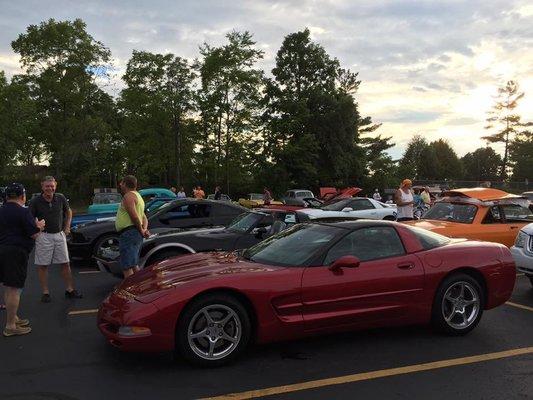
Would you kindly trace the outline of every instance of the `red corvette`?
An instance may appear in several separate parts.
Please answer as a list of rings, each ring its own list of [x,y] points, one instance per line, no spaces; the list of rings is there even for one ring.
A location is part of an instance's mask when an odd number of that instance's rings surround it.
[[[299,224],[268,239],[241,253],[202,253],[183,256],[160,262],[128,278],[103,302],[98,315],[98,327],[111,344],[126,351],[157,351],[178,350],[185,359],[200,365],[219,365],[236,358],[252,340],[261,343],[290,339],[322,333],[385,326],[431,323],[440,330],[452,334],[465,334],[476,326],[485,310],[498,306],[510,298],[515,282],[515,266],[510,251],[500,244],[452,239],[427,231],[392,222],[361,220],[349,222]]]

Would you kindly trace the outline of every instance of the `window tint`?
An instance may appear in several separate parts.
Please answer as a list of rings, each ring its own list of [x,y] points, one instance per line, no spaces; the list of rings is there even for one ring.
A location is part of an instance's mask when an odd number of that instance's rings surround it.
[[[357,257],[361,261],[366,261],[397,256],[405,254],[403,245],[395,229],[391,227],[371,227],[357,230],[347,235],[343,238],[330,249],[324,261],[324,265],[328,265],[343,256],[350,255]]]
[[[533,221],[533,214],[530,209],[516,204],[508,204],[504,205],[500,205],[507,221]]]
[[[499,208],[498,206],[492,206],[487,212],[482,222],[482,224],[502,223],[502,221]]]
[[[208,218],[210,215],[211,206],[207,204],[186,204],[177,206],[169,210],[163,214],[165,218],[170,219],[197,218]]]
[[[369,200],[365,199],[356,199],[358,200],[353,200],[348,207],[351,207],[354,211],[363,210],[374,209],[375,207],[374,206]]]
[[[409,228],[415,235],[419,240],[423,248],[427,250],[442,246],[449,243],[450,239],[442,235],[423,229],[415,227],[409,226]]]
[[[295,195],[299,198],[308,198],[314,197],[312,193],[313,192],[307,191],[300,191]]]
[[[443,202],[438,202],[429,210],[423,215],[423,219],[428,219],[450,221],[461,223],[472,223],[477,212],[477,207],[473,205],[459,203]]]

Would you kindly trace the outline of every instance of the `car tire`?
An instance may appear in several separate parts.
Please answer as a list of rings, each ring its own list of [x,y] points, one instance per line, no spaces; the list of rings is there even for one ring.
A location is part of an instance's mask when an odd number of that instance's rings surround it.
[[[437,290],[434,300],[432,311],[432,325],[438,330],[447,334],[454,335],[464,335],[474,329],[481,319],[485,303],[485,294],[480,283],[469,275],[462,273],[456,273],[445,278]]]
[[[187,362],[200,367],[216,367],[224,365],[236,359],[246,348],[250,341],[252,330],[250,316],[242,303],[232,296],[224,293],[213,293],[201,297],[195,300],[186,307],[178,321],[176,333],[176,350]],[[211,319],[207,320],[206,313]]]
[[[176,257],[181,255],[190,254],[190,253],[185,250],[177,249],[163,249],[151,255],[148,261],[145,265],[146,266],[152,265],[170,258]]]
[[[100,248],[101,248],[104,243],[114,239],[118,241],[119,237],[115,234],[105,234],[100,237],[96,240],[94,245],[93,248],[93,256],[97,256]]]

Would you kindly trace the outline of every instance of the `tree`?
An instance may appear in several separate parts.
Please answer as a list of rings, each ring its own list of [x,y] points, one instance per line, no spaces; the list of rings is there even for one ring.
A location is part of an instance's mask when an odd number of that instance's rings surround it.
[[[338,60],[329,56],[322,46],[311,41],[309,29],[286,36],[276,56],[276,65],[272,72],[275,78],[268,81],[265,101],[267,105],[265,116],[267,127],[265,135],[265,148],[269,158],[273,161],[273,167],[270,172],[278,186],[297,186],[316,187],[323,184],[343,186],[352,185],[361,181],[364,174],[364,162],[365,152],[360,144],[359,129],[367,124],[358,111],[357,104],[353,97],[360,83],[357,79],[357,74],[341,68]]]
[[[110,60],[110,51],[100,42],[87,33],[85,23],[80,20],[57,22],[51,19],[38,25],[32,25],[12,43],[13,50],[19,54],[22,66],[26,71],[24,78],[31,89],[31,97],[35,99],[39,126],[46,151],[50,156],[50,165],[59,177],[78,194],[89,193],[100,171],[99,161],[102,155],[98,153],[97,147],[114,122],[115,117],[113,100],[96,85],[96,80],[106,78]]]
[[[485,128],[489,130],[495,129],[496,132],[482,138],[489,143],[504,143],[504,152],[501,171],[501,176],[504,180],[508,175],[509,159],[509,146],[511,142],[526,124],[522,123],[520,116],[513,112],[518,105],[519,100],[524,97],[524,92],[520,92],[518,83],[510,79],[505,86],[498,89],[498,95],[495,100],[495,103],[487,119],[488,124]]]
[[[227,43],[219,47],[213,47],[206,43],[200,49],[202,59],[196,64],[201,81],[198,98],[203,133],[202,154],[202,167],[207,181],[217,185],[223,176],[227,192],[230,193],[230,180],[234,183],[250,181],[254,158],[251,150],[256,148],[256,144],[260,122],[263,74],[255,65],[263,56],[263,51],[256,49],[251,33],[234,31],[226,35]]]
[[[431,179],[440,180],[455,180],[460,179],[463,175],[462,164],[456,153],[446,140],[440,139],[429,144],[433,148],[435,157],[435,170],[433,170],[433,175]],[[428,171],[429,174],[432,171]]]
[[[463,164],[464,172],[464,177],[466,180],[479,181],[492,181],[497,180],[502,161],[500,156],[490,147],[481,147],[472,152],[466,154],[461,160]]]
[[[526,180],[533,180],[533,132],[525,130],[519,133],[511,143],[509,147],[510,153],[510,160],[513,166],[512,175],[513,180],[517,181]]]
[[[128,62],[126,72],[123,78],[127,86],[121,93],[119,104],[123,119],[122,132],[128,144],[125,154],[128,167],[149,181],[151,177],[158,181],[162,181],[168,184],[173,178],[179,187],[183,184],[182,171],[185,164],[190,171],[194,136],[190,137],[191,111],[194,111],[193,86],[194,74],[186,59],[169,54],[157,54],[141,51],[135,51]]]
[[[11,119],[11,116],[8,109],[9,105],[8,94],[9,86],[3,71],[0,71],[0,148],[2,149],[0,152],[0,176],[4,176],[6,167],[14,163],[15,159],[14,155],[16,147],[12,132],[9,123]]]
[[[424,153],[429,145],[425,138],[420,135],[414,135],[409,142],[399,164],[398,172],[401,179],[422,179],[420,175],[424,175],[427,171],[420,171],[420,161]]]

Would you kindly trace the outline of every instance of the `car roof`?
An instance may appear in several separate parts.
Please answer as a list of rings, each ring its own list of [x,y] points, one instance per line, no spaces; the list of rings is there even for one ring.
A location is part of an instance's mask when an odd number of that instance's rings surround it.
[[[522,196],[511,194],[501,190],[492,188],[461,188],[457,189],[449,190],[444,192],[444,196],[451,196],[449,197],[460,196],[467,197],[475,199],[482,201],[488,201],[505,199],[512,198],[519,198]]]

